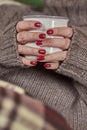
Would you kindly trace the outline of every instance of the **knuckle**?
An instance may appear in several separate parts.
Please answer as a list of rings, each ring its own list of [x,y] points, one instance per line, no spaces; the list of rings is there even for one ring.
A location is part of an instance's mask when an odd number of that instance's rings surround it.
[[[24,58],[22,58],[22,60],[23,64],[28,66],[29,65],[28,61]]]
[[[70,44],[70,39],[66,38],[63,40],[65,41],[64,44],[64,49],[68,49],[68,48]]]
[[[31,38],[36,39],[37,36],[36,33],[32,33]]]
[[[58,62],[55,66],[55,69],[58,69],[59,65],[59,64]]]
[[[25,66],[26,64],[24,58],[22,58],[22,61]]]
[[[29,40],[33,42],[38,39],[36,33],[31,32],[28,37],[29,37]]]
[[[39,34],[40,33],[34,33],[33,32],[32,37],[34,40],[38,40]]]
[[[51,69],[55,70],[58,69],[59,63],[52,63],[51,65]]]
[[[46,38],[46,43],[49,47],[53,42],[53,39],[48,38],[47,40]]]
[[[25,42],[25,36],[26,36],[24,32],[20,32],[19,34],[18,32],[17,38],[18,42]]]
[[[23,58],[22,57],[22,61],[24,65],[27,65],[27,63],[25,59]]]
[[[61,58],[62,56],[62,60],[65,60],[67,55],[67,51],[65,51],[63,52]]]
[[[33,55],[36,55],[36,49],[32,48],[31,51]]]
[[[68,27],[66,30],[66,33],[68,37],[71,37],[72,35],[72,28]]]
[[[17,24],[17,30],[20,31],[22,26],[22,21],[19,21]]]
[[[43,44],[49,47],[52,45],[53,45],[54,41],[54,39],[50,38],[46,38],[48,39],[44,40]]]
[[[46,38],[48,39],[44,40],[43,45],[47,45],[49,48],[50,39]]]
[[[17,36],[17,41],[20,42],[20,33],[18,33]]]
[[[23,46],[21,45],[19,45],[18,48],[19,53],[22,53],[23,51]]]

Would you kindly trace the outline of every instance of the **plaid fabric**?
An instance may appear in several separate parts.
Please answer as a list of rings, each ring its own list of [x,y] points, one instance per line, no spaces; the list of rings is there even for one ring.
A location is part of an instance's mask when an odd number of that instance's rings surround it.
[[[67,124],[65,120],[61,115],[57,113],[45,106],[41,103],[38,101],[37,101],[26,95],[22,89],[14,85],[1,81],[0,82],[0,130],[71,130],[69,126]]]

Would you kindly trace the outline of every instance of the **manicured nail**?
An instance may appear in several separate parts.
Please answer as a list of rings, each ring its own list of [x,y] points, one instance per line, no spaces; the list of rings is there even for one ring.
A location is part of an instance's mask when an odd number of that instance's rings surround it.
[[[46,50],[42,49],[41,49],[37,52],[40,54],[46,54]]]
[[[47,30],[47,34],[50,35],[54,34],[53,33],[53,30],[49,29],[51,30]]]
[[[42,45],[42,40],[39,40],[37,41],[36,42],[37,45]]]
[[[46,68],[50,68],[52,66],[49,64],[45,64],[44,67]]]
[[[37,65],[37,62],[35,61],[31,61],[30,63],[35,66]]]
[[[41,61],[45,59],[44,56],[40,56],[36,59],[39,61]]]
[[[35,25],[35,27],[41,27],[42,26],[40,22],[36,22]]]
[[[39,35],[40,40],[41,39],[45,39],[46,38],[46,34],[42,33]]]

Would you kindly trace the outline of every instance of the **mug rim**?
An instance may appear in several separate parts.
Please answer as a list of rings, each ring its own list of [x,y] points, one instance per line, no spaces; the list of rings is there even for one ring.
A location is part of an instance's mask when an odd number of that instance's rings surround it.
[[[22,19],[35,18],[42,18],[55,19],[61,19],[68,20],[68,18],[66,17],[61,16],[57,16],[45,15],[27,15],[22,17],[24,18]]]

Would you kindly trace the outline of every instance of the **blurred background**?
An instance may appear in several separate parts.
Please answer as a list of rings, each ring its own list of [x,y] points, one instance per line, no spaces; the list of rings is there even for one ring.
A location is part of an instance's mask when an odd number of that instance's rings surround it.
[[[44,5],[41,0],[15,0],[26,4],[28,4],[38,7],[40,9],[41,9],[45,6]]]

